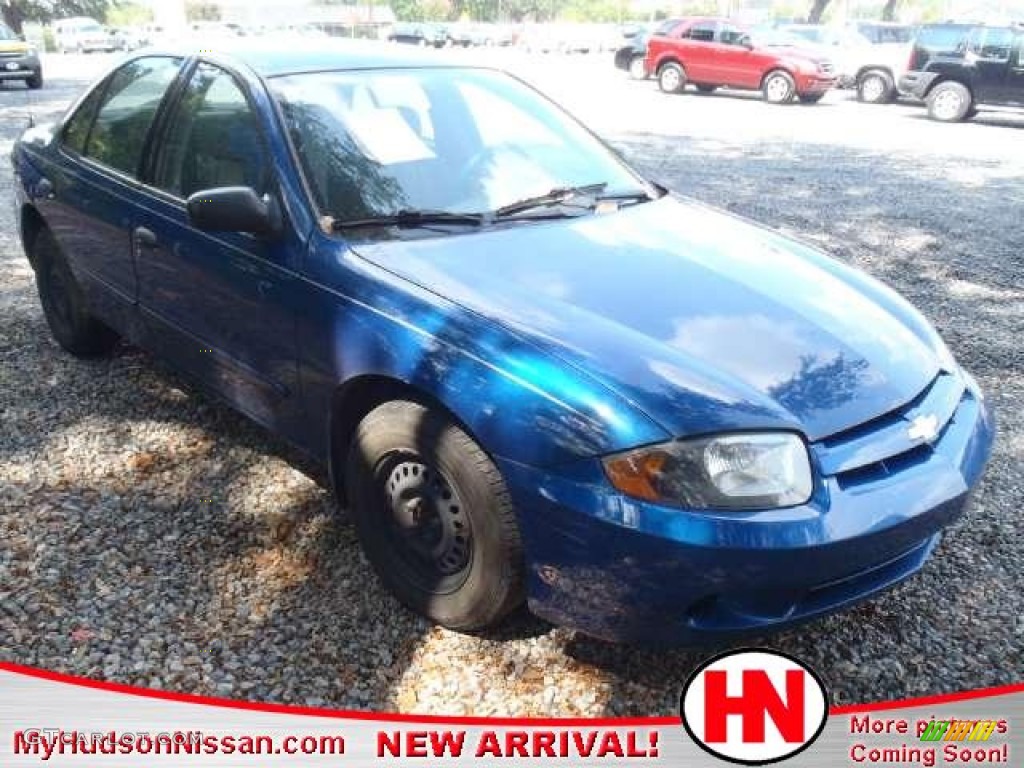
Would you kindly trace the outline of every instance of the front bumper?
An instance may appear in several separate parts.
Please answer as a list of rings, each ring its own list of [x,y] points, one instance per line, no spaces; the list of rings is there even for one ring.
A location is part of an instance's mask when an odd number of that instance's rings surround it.
[[[610,487],[597,460],[546,471],[500,462],[518,511],[527,558],[530,610],[543,618],[606,639],[644,644],[701,644],[731,641],[748,634],[773,631],[847,607],[898,583],[920,569],[938,543],[940,531],[960,516],[988,458],[994,435],[993,417],[980,396],[967,390],[943,432],[925,453],[918,451],[883,475],[844,473],[820,477],[813,499],[804,506],[763,512],[701,512],[672,509],[625,498]]]
[[[799,94],[812,94],[823,93],[836,86],[838,81],[836,76],[819,72],[815,74],[799,74],[795,77],[796,89]]]
[[[924,100],[932,84],[938,76],[936,73],[917,71],[908,71],[901,76],[897,84],[898,91],[903,94],[920,100]]]
[[[25,79],[37,75],[41,72],[41,64],[38,54],[28,53],[19,56],[0,55],[0,80]]]

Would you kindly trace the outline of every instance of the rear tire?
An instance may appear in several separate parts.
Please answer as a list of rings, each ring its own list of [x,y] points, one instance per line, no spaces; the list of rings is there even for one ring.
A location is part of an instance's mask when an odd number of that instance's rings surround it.
[[[774,104],[786,104],[791,102],[796,94],[796,85],[792,76],[784,70],[773,70],[766,75],[762,82],[762,93],[765,101]]]
[[[860,102],[872,104],[882,104],[891,103],[894,99],[896,91],[893,79],[887,72],[879,70],[870,70],[859,77],[857,84],[857,97]]]
[[[659,89],[665,93],[674,94],[680,93],[685,86],[687,78],[684,69],[680,64],[673,62],[669,62],[662,65],[658,71],[658,81]]]
[[[414,402],[393,401],[378,406],[362,419],[349,450],[345,476],[353,519],[365,553],[379,578],[402,603],[437,623],[454,630],[477,631],[494,626],[525,599],[523,554],[516,518],[505,484],[496,466],[475,441],[445,415]]]
[[[85,298],[64,256],[50,232],[44,228],[37,236],[33,248],[33,263],[36,267],[37,287],[45,318],[53,336],[61,347],[74,356],[84,358],[100,357],[109,353],[118,342],[118,334],[89,313]]]
[[[933,119],[944,122],[960,122],[968,116],[973,106],[973,100],[970,90],[961,83],[953,81],[945,81],[936,85],[926,97],[929,116]]]

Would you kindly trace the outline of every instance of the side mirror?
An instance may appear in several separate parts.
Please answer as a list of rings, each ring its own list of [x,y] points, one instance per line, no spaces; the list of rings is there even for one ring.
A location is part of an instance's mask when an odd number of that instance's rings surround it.
[[[245,232],[265,236],[274,236],[280,233],[282,225],[280,211],[275,200],[269,196],[259,197],[253,188],[238,186],[201,190],[191,195],[186,202],[189,222],[198,229],[213,232],[224,231]]]

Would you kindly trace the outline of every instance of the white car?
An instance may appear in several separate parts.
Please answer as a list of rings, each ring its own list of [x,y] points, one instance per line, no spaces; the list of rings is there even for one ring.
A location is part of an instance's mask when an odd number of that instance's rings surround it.
[[[55,44],[59,52],[64,53],[71,52],[86,53],[96,51],[112,52],[118,49],[119,44],[115,38],[107,32],[99,22],[89,17],[74,17],[57,20],[51,25]]]
[[[910,52],[910,45],[902,42],[891,42],[876,43],[855,29],[807,24],[785,24],[778,27],[781,31],[801,38],[828,55],[835,65],[840,87],[856,88],[859,101],[870,103],[888,103],[897,97],[896,81],[906,69]]]

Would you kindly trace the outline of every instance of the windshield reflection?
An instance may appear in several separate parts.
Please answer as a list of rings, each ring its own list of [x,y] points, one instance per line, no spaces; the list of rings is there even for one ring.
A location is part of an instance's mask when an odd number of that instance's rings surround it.
[[[320,212],[339,221],[390,216],[407,211],[486,212],[561,188],[571,188],[602,180],[609,194],[642,194],[648,186],[577,122],[520,81],[499,72],[480,69],[437,67],[433,68],[314,73],[275,78],[271,83],[283,113],[300,163]]]

